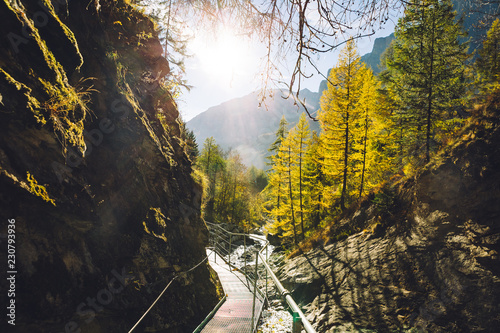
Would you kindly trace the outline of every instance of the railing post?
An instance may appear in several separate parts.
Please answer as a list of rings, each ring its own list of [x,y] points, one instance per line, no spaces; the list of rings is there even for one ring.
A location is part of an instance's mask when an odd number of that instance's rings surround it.
[[[258,269],[258,262],[259,252],[256,252],[255,269],[254,285],[253,294],[252,316],[252,322],[251,320],[252,326],[252,333],[253,333],[256,327],[256,323],[254,327],[255,312],[256,296],[257,291]]]
[[[217,239],[215,239],[214,242],[215,243],[214,248],[214,263],[216,263],[217,253]]]
[[[292,313],[293,320],[292,329],[292,333],[301,333],[302,328],[302,324],[301,319],[299,313],[295,312]]]
[[[268,274],[267,269],[265,270],[266,274],[266,302],[268,299]],[[268,243],[266,243],[266,256],[265,260],[267,264],[269,258],[268,255]]]
[[[232,236],[230,233],[229,238],[229,247],[228,256],[229,268],[231,265],[231,259],[230,255],[231,256],[232,240]]]

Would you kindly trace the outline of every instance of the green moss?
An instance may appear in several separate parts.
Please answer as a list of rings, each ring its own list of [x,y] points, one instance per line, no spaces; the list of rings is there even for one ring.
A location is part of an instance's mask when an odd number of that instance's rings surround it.
[[[11,4],[11,1],[7,0],[4,0],[4,2],[8,9],[14,13],[17,17],[19,21],[22,21],[21,15],[22,17],[22,12],[16,8],[13,8]],[[12,4],[16,4],[14,5],[18,6],[18,3],[16,2],[12,2]]]
[[[165,215],[162,213],[160,208],[155,208],[151,207],[150,209],[154,214],[155,219],[158,225],[162,227],[166,227],[165,219]]]
[[[41,84],[41,89],[36,91],[37,95],[45,93],[48,101],[42,103],[32,96],[31,89],[27,86],[17,81],[2,69],[0,69],[7,81],[15,86],[17,90],[23,90],[27,100],[27,108],[32,111],[37,121],[44,124],[50,119],[56,135],[63,147],[63,153],[66,154],[68,145],[75,146],[82,154],[85,150],[85,146],[83,134],[85,118],[88,112],[86,105],[90,100],[89,96],[92,89],[84,89],[80,90],[70,85],[65,71],[40,35],[33,21],[26,16],[22,5],[12,7],[7,0],[7,6],[24,26],[39,49],[47,66],[51,73],[51,78],[40,77],[36,68],[28,70],[29,77],[34,81],[34,86]],[[80,61],[78,68],[83,64],[83,58],[79,50],[76,39],[72,31],[65,25],[61,21],[55,12],[54,8],[49,0],[42,0],[49,13],[57,22],[74,47]]]
[[[152,38],[153,38],[153,36],[151,32],[147,33],[143,31],[143,32],[137,34],[136,36],[138,39],[137,46],[142,46],[145,45],[141,42]]]
[[[127,82],[126,82],[124,77],[121,85],[119,85],[119,89],[129,103],[132,107],[136,115],[141,121],[144,127],[147,131],[150,137],[156,145],[166,159],[170,166],[175,166],[178,164],[173,157],[173,149],[169,142],[167,139],[163,140],[167,146],[162,145],[162,144],[152,127],[144,111],[140,106]]]
[[[83,64],[83,57],[79,50],[79,47],[76,38],[74,34],[60,19],[57,15],[51,1],[47,0],[42,0],[43,3],[50,13],[60,26],[62,29],[65,35],[74,47],[75,51],[78,56],[80,60],[79,64],[75,70],[79,70]]]
[[[24,84],[14,79],[11,75],[1,68],[0,69],[0,73],[6,81],[8,83],[14,86],[17,90],[22,92],[26,98],[26,108],[32,112],[36,120],[43,125],[46,124],[46,120],[41,112],[41,104],[36,98],[31,95],[32,90]]]
[[[167,243],[167,239],[164,232],[158,234],[149,228],[148,227],[148,223],[154,223],[156,224],[150,227],[153,228],[158,229],[158,227],[162,228],[162,229],[166,228],[165,215],[162,213],[160,208],[151,207],[146,216],[146,221],[142,222],[145,232],[157,238],[161,239]]]
[[[54,199],[51,199],[48,194],[46,188],[43,186],[38,184],[37,180],[28,172],[27,173],[27,179],[30,193],[31,193],[41,198],[45,201],[50,203],[55,206],[56,206]]]

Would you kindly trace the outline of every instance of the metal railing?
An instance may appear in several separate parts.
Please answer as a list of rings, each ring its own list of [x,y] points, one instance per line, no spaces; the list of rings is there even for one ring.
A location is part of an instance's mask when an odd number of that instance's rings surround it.
[[[314,329],[292,297],[289,291],[284,288],[272,270],[267,262],[269,258],[269,243],[264,236],[251,235],[243,233],[237,233],[228,231],[218,224],[207,222],[206,223],[210,233],[210,244],[212,249],[224,259],[231,268],[239,270],[245,277],[246,281],[243,281],[253,294],[252,333],[257,328],[258,320],[255,316],[260,317],[260,312],[255,314],[255,304],[257,296],[264,304],[268,304],[269,279],[273,282],[277,289],[288,305],[293,317],[293,324],[292,333],[298,333],[304,330],[308,333],[317,333]],[[248,244],[256,241],[261,243],[261,249],[255,252],[255,263],[249,262]],[[242,245],[243,245],[243,267],[237,267],[233,257],[232,259],[233,250]],[[265,268],[259,271],[259,263]],[[255,265],[254,270],[250,267]]]

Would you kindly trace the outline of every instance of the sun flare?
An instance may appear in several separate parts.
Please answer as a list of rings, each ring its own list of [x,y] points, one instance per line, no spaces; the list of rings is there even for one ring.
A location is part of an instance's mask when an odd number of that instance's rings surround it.
[[[233,84],[237,84],[239,80],[243,80],[257,67],[258,58],[249,40],[244,36],[239,35],[229,28],[225,27],[211,33],[206,31],[197,35],[192,44],[193,53],[199,60],[200,69],[206,72],[215,81],[220,84],[232,86]]]

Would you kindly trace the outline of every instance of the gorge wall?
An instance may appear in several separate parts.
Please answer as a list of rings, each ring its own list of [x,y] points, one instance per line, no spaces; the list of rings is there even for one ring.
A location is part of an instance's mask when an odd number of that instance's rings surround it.
[[[457,141],[439,153],[431,163],[413,177],[389,184],[377,194],[372,195],[331,228],[337,230],[355,230],[354,234],[344,239],[325,244],[289,260],[280,272],[281,277],[307,311],[307,316],[319,332],[341,332],[356,329],[374,329],[379,332],[399,331],[436,332],[497,332],[500,322],[500,96],[496,95],[471,121]]]
[[[164,80],[169,68],[152,21],[125,1],[97,0],[88,1],[2,0],[0,6],[0,215],[2,253],[7,250],[8,224],[15,224],[16,277],[15,292],[16,315],[14,327],[1,320],[11,332],[123,332],[129,330],[173,277],[203,260],[209,233],[199,215],[200,189],[191,177],[191,164],[187,157],[176,106]],[[214,278],[205,262],[190,274],[181,274],[137,330],[155,332],[187,332],[197,326],[218,301]],[[1,273],[2,307],[11,301],[3,291],[9,289],[9,282]],[[0,259],[1,271],[6,273],[7,255]]]

